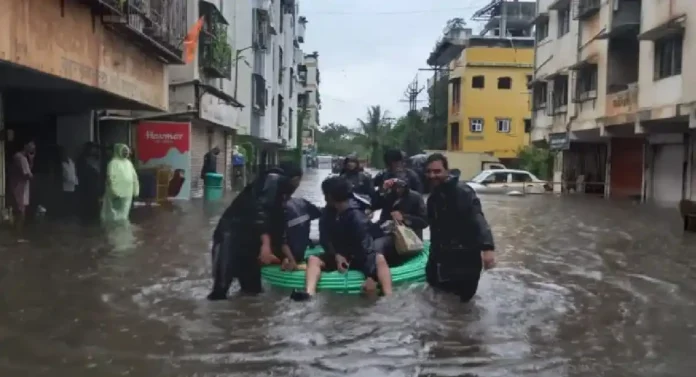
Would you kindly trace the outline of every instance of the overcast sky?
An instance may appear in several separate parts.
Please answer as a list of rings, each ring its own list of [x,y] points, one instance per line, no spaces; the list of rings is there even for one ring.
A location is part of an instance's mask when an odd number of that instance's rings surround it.
[[[418,68],[427,68],[426,61],[448,20],[455,17],[463,17],[475,31],[479,29],[470,19],[472,13],[490,2],[490,0],[444,0],[428,1],[406,0],[300,0],[300,14],[307,16],[308,22],[303,48],[306,53],[319,52],[321,111],[320,115],[321,125],[334,121],[354,128],[358,117],[363,117],[369,105],[380,105],[396,117],[407,112],[407,103],[400,102],[409,83],[418,74],[420,82],[425,85],[429,72],[418,72]],[[427,100],[427,94],[421,93],[421,100]]]

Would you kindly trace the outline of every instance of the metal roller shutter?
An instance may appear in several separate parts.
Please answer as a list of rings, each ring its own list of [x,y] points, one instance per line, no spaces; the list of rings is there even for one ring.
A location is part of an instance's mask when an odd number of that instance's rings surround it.
[[[684,156],[684,149],[683,144],[663,144],[654,146],[654,155],[652,163],[652,180],[651,184],[652,192],[652,200],[659,204],[670,205],[677,203],[682,199],[682,191]]]

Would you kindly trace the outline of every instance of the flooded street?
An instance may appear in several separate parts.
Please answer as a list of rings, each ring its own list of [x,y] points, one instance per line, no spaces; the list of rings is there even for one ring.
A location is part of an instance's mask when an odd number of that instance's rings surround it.
[[[619,204],[591,198],[538,196],[520,197],[483,196],[484,208],[494,231],[498,250],[498,268],[484,274],[475,302],[461,305],[454,297],[436,295],[423,286],[398,290],[392,298],[373,301],[324,293],[312,303],[290,302],[287,291],[271,290],[256,298],[233,296],[229,301],[212,303],[204,300],[210,286],[209,238],[223,204],[182,203],[177,209],[137,209],[132,226],[104,235],[100,230],[68,225],[45,225],[28,245],[3,242],[0,250],[0,376],[78,377],[83,376],[355,376],[378,377],[417,376],[692,376],[696,362],[696,264],[696,236],[683,235],[675,213],[663,213],[627,203]],[[298,193],[321,203],[318,184],[329,171],[310,171]]]

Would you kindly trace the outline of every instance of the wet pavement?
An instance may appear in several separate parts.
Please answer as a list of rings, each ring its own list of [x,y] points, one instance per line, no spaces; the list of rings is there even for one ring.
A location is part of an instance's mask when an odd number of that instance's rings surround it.
[[[675,214],[626,203],[618,204],[593,198],[537,196],[520,197],[486,196],[482,200],[499,248],[499,267],[484,274],[476,301],[464,305],[451,297],[434,294],[424,286],[398,290],[392,298],[374,301],[324,294],[311,304],[291,302],[284,291],[271,290],[258,298],[233,296],[229,301],[212,303],[204,300],[210,286],[208,245],[211,230],[223,208],[221,204],[184,203],[174,208],[138,209],[132,226],[105,234],[98,229],[87,229],[71,224],[44,225],[29,245],[6,243],[0,247],[0,376],[47,376],[58,377],[103,376],[364,376],[369,377],[436,376],[692,376],[696,365],[696,262],[696,236],[682,234]],[[319,201],[318,184],[326,171],[309,172],[299,192]]]

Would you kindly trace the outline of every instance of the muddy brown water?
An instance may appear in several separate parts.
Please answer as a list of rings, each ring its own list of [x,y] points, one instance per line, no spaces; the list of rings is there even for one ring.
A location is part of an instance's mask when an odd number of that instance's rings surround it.
[[[0,376],[95,376],[355,376],[378,377],[421,376],[692,376],[696,367],[696,304],[695,236],[683,235],[673,212],[591,198],[521,197],[483,196],[483,203],[498,244],[499,267],[484,274],[476,300],[466,305],[421,286],[399,289],[392,298],[373,301],[324,293],[312,303],[290,302],[287,292],[272,289],[257,298],[233,296],[229,301],[212,303],[204,300],[210,286],[208,246],[211,230],[223,208],[221,204],[184,203],[172,209],[137,210],[132,226],[105,232],[69,224],[42,224],[29,245],[17,245],[4,238],[0,249]],[[321,203],[318,187],[327,170],[307,173],[299,193]]]

